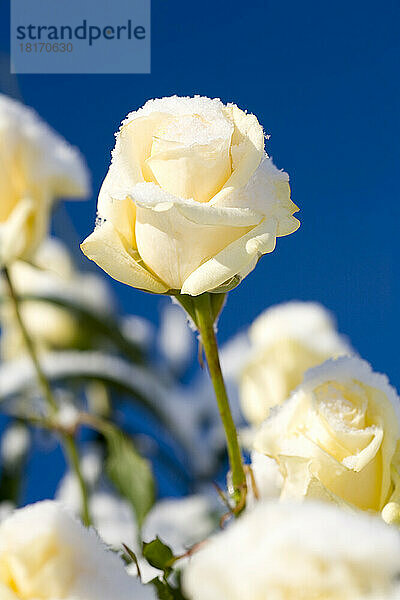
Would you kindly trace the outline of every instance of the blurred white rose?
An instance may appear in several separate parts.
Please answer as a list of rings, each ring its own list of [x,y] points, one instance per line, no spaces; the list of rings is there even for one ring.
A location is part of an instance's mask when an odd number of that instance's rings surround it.
[[[17,467],[21,462],[28,451],[30,443],[30,434],[28,428],[20,423],[14,422],[3,431],[0,437],[0,464],[6,465],[8,469]]]
[[[88,175],[84,161],[77,150],[71,146],[42,121],[33,110],[6,96],[0,94],[0,267],[8,264],[17,258],[28,259],[44,237],[48,229],[51,208],[54,200],[63,197],[81,198],[88,196]]]
[[[56,502],[46,501],[18,510],[0,524],[0,598],[6,600],[107,600],[115,598],[119,600],[149,600],[155,597],[151,588],[145,588],[137,581],[128,576],[120,559],[117,555],[107,550],[94,531],[86,529]]]
[[[108,314],[114,305],[105,282],[96,275],[77,272],[66,247],[56,239],[48,238],[35,253],[32,264],[20,261],[15,262],[9,269],[14,286],[19,295],[48,295],[73,301],[93,311]],[[38,350],[65,349],[78,345],[82,338],[83,330],[82,325],[72,313],[56,304],[42,301],[27,300],[20,303],[21,316],[27,329]],[[4,360],[16,358],[25,352],[24,341],[11,303],[7,303],[1,310],[0,316],[2,328],[1,343],[1,355]]]
[[[397,503],[400,492],[400,459],[398,450],[400,439],[400,401],[395,391],[389,384],[385,376],[373,372],[367,363],[357,358],[343,357],[336,360],[332,359],[306,373],[304,381],[284,404],[276,409],[260,428],[254,442],[255,450],[273,459],[278,466],[283,479],[281,498],[314,498],[342,504],[348,504],[363,510],[382,511],[388,502]],[[396,518],[392,511],[389,520]]]
[[[396,529],[369,515],[361,513],[351,513],[332,506],[311,502],[302,504],[262,503],[213,538],[193,556],[183,575],[184,589],[190,600],[368,600],[392,600],[400,598],[400,538]]]
[[[194,296],[209,291],[221,291],[233,287],[253,269],[261,255],[274,251],[276,237],[290,234],[298,228],[300,222],[292,216],[298,209],[291,201],[288,175],[274,166],[264,150],[264,131],[255,116],[244,112],[234,104],[223,105],[220,100],[203,97],[186,98],[174,97],[148,101],[143,108],[129,114],[119,130],[110,168],[99,195],[97,228],[82,244],[83,252],[114,278],[129,285],[155,293],[165,293],[174,289]]]
[[[290,302],[269,308],[255,320],[249,330],[251,350],[240,377],[240,396],[242,409],[245,417],[253,425],[259,425],[268,415],[272,407],[283,403],[302,380],[306,370],[323,362],[329,358],[349,353],[351,349],[344,337],[338,334],[333,320],[329,312],[321,305],[311,302]]]

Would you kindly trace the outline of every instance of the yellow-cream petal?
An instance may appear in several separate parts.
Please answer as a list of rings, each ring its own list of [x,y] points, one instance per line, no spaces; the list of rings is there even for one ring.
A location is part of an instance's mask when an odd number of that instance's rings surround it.
[[[228,245],[220,252],[199,267],[187,277],[182,286],[182,293],[195,296],[208,291],[213,291],[233,277],[242,272],[251,264],[254,267],[258,258],[263,254],[272,252],[275,247],[277,222],[274,218],[269,220],[264,221],[237,240]]]
[[[206,145],[195,144],[187,146],[170,142],[153,144],[152,154],[146,162],[153,175],[156,182],[166,191],[184,199],[193,199],[198,202],[208,202],[221,188],[231,174],[230,138],[212,140]]]
[[[136,249],[135,227],[136,213],[136,207],[134,203],[130,198],[125,196],[125,192],[121,192],[120,197],[117,192],[116,182],[120,181],[117,173],[115,169],[115,164],[113,163],[110,168],[99,192],[98,207],[98,219],[101,221],[106,221],[110,222],[122,237],[127,245],[132,249]],[[111,193],[114,192],[114,197]]]
[[[380,451],[382,467],[382,474],[381,495],[380,502],[382,508],[387,501],[387,498],[391,488],[392,482],[393,464],[396,460],[396,452],[399,441],[400,433],[400,424],[394,407],[384,392],[371,386],[366,386],[369,399],[369,409],[371,421],[376,423],[380,423],[383,431],[383,438]]]
[[[264,148],[264,132],[262,127],[254,115],[246,113],[233,104],[228,104],[224,111],[226,115],[232,122],[234,126],[234,131],[232,137],[231,156],[232,154],[232,174],[225,184],[222,189],[212,200],[212,204],[223,204],[224,198],[230,194],[231,188],[240,188],[245,186],[265,155]]]
[[[24,198],[18,202],[8,219],[4,222],[0,223],[0,266],[3,266],[24,254],[32,239],[34,234],[34,222],[39,217],[42,223],[45,219],[47,226],[47,220],[45,215],[35,215],[35,202],[29,198]]]
[[[138,251],[145,264],[163,281],[172,289],[181,289],[184,282],[205,260],[219,254],[225,247],[248,232],[250,225],[232,226],[228,224],[205,225],[189,219],[181,213],[179,204],[165,202],[157,204],[154,208],[141,203],[137,203],[136,225],[136,238]]]
[[[9,587],[4,585],[0,582],[0,596],[1,600],[20,600],[17,595],[12,592]]]
[[[154,293],[164,293],[168,291],[169,287],[151,273],[145,266],[138,262],[140,258],[134,256],[134,251],[129,249],[124,243],[123,239],[110,222],[104,222],[98,226],[92,234],[80,245],[83,252],[89,259],[93,261],[112,277],[118,281],[134,287]]]
[[[163,190],[154,183],[138,183],[133,190],[131,196],[135,204],[143,208],[151,208],[157,211],[163,212],[173,206],[184,217],[188,220],[198,225],[203,225],[235,227],[251,227],[260,223],[263,218],[263,214],[247,207],[212,207],[207,203],[201,203],[190,200],[181,199]]]
[[[275,217],[278,222],[277,233],[279,237],[293,233],[300,225],[299,221],[292,215],[300,209],[291,201],[290,194],[289,177],[285,172],[278,169],[265,155],[244,186],[226,188],[225,193],[214,198],[211,203],[215,207],[248,207],[268,218]]]
[[[134,118],[122,126],[117,138],[116,146],[113,152],[113,163],[117,163],[118,171],[129,185],[132,186],[141,181],[153,181],[153,175],[147,165],[146,160],[150,156],[153,140],[153,136],[156,130],[167,123],[171,118],[171,116],[159,112],[155,112],[143,117],[139,116]]]

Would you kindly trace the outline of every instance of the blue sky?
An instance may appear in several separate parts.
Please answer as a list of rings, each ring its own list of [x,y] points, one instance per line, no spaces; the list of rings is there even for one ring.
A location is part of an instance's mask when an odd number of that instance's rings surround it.
[[[355,348],[378,370],[388,374],[393,384],[400,388],[399,349],[399,314],[400,296],[398,254],[400,212],[398,199],[400,118],[399,33],[400,4],[396,1],[310,2],[255,0],[249,3],[175,0],[152,0],[152,75],[25,75],[12,78],[4,61],[0,81],[3,90],[23,99],[85,154],[93,177],[93,196],[88,203],[69,204],[68,211],[80,240],[93,229],[96,194],[107,169],[115,131],[126,114],[154,96],[202,94],[233,102],[255,114],[271,137],[266,148],[278,166],[290,174],[294,202],[300,207],[301,229],[293,235],[279,239],[275,253],[265,256],[251,275],[231,294],[220,325],[220,338],[225,341],[269,305],[294,298],[320,301],[336,314],[340,330],[349,336]],[[114,287],[125,309],[157,321],[160,299],[115,283]],[[5,55],[8,50],[8,8],[2,0],[2,34],[0,48]]]

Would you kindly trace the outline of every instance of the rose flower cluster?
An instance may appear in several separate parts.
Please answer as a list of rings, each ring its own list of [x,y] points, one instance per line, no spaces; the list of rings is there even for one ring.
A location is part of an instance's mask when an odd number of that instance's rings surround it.
[[[261,257],[274,251],[277,238],[294,233],[299,226],[287,175],[274,165],[265,148],[265,131],[255,116],[231,104],[201,96],[153,99],[126,117],[117,135],[109,169],[99,192],[95,229],[80,245],[85,256],[116,280],[145,292],[169,296],[173,302],[163,316],[160,331],[138,315],[118,316],[105,277],[80,271],[64,244],[49,237],[53,205],[63,197],[84,198],[89,195],[89,176],[82,156],[24,105],[0,95],[0,316],[1,330],[0,399],[6,418],[0,440],[0,600],[400,600],[400,399],[385,375],[376,373],[337,329],[331,313],[318,303],[294,301],[268,308],[219,353],[216,334],[227,295],[255,268]],[[61,447],[69,465],[52,498],[25,507],[19,492],[33,444],[45,450],[44,438]],[[185,481],[186,497],[158,499],[154,473],[161,473],[161,463],[173,472],[173,484]],[[200,361],[209,371],[197,376],[194,383],[186,383],[184,366],[194,343],[186,321],[198,336]],[[131,435],[126,420],[137,407],[151,412],[134,423],[139,434]],[[160,441],[149,435],[148,414],[156,423]]]

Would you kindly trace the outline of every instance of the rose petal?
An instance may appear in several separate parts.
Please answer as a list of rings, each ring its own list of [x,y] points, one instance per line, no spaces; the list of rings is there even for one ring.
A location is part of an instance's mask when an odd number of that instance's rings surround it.
[[[30,246],[30,250],[33,250],[30,244],[34,237],[33,220],[38,220],[38,234],[40,232],[39,238],[41,238],[41,234],[47,223],[47,212],[44,206],[37,207],[38,212],[35,216],[35,202],[29,198],[24,198],[18,202],[16,206],[7,220],[0,224],[0,266],[6,265],[17,257],[21,256],[28,245]]]
[[[180,204],[165,202],[149,208],[146,204],[137,204],[136,235],[138,251],[144,262],[172,289],[181,289],[184,282],[201,264],[205,259],[219,254],[224,248],[248,232],[249,226],[233,227],[227,223],[212,225],[204,225],[188,219],[180,213]]]
[[[162,211],[166,210],[165,204],[175,208],[184,217],[188,220],[198,225],[219,225],[233,227],[248,227],[257,225],[263,218],[262,214],[249,208],[211,207],[209,203],[201,203],[190,200],[181,199],[165,191],[153,183],[138,183],[132,191],[131,196],[137,205],[146,208],[151,208]]]
[[[93,261],[112,277],[118,281],[134,287],[154,293],[162,294],[168,291],[169,287],[153,275],[130,253],[124,243],[122,238],[113,226],[111,222],[104,222],[96,228],[94,232],[80,245],[83,252],[89,259]]]
[[[276,238],[276,231],[277,223],[275,219],[271,219],[261,223],[239,239],[230,244],[220,252],[213,257],[198,268],[185,280],[182,286],[182,294],[187,294],[195,296],[210,290],[214,290],[239,273],[244,272],[251,265],[253,269],[256,264],[256,258],[259,258],[262,254],[272,252],[275,246]]]

